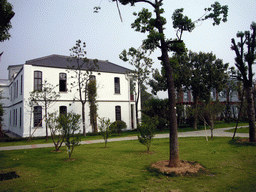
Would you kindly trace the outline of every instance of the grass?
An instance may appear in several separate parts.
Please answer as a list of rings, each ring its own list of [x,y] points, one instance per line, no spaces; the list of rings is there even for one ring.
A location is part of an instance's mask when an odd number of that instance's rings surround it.
[[[31,138],[33,139],[28,142],[28,138],[19,138],[19,140],[13,139],[15,140],[4,141],[0,141],[0,147],[11,146],[24,145],[43,144],[49,143],[53,143],[53,142],[50,136],[47,142],[45,139],[46,138]],[[130,136],[137,136],[139,132],[135,131],[123,131],[121,135],[115,134],[117,133],[112,133],[112,134],[109,138],[125,137]],[[100,134],[96,135],[92,134],[87,134],[87,136],[85,137],[81,136],[81,140],[83,141],[87,141],[92,140],[102,139],[102,137]],[[233,123],[215,123],[215,128],[222,128],[229,127],[233,127],[237,124],[235,122]],[[185,132],[192,131],[196,131],[196,130],[190,127],[186,126],[185,127],[179,128],[178,129],[179,132]],[[162,131],[156,130],[156,134],[169,133],[169,131],[170,130],[166,129]],[[239,123],[239,126],[248,125],[248,123]],[[203,126],[199,126],[197,130],[203,130],[204,128]],[[209,127],[206,128],[209,129]]]
[[[245,191],[256,191],[256,169],[255,165],[256,161],[256,154],[255,145],[240,145],[230,141],[230,138],[215,138],[207,142],[202,136],[198,138],[179,138],[179,145],[180,157],[182,160],[195,161],[201,164],[207,169],[207,173],[198,173],[197,175],[170,177],[154,172],[150,172],[149,167],[151,163],[161,160],[168,159],[168,155],[169,146],[168,139],[154,139],[151,148],[152,154],[144,153],[146,147],[142,145],[137,141],[114,142],[108,143],[108,148],[104,148],[104,143],[88,145],[83,145],[75,148],[72,157],[76,161],[65,161],[68,157],[64,147],[62,152],[58,153],[52,152],[53,148],[23,150],[11,151],[0,151],[0,173],[7,173],[14,172],[20,177],[9,180],[0,181],[0,185],[1,191]]]
[[[241,128],[238,127],[237,131],[235,132],[238,133],[249,133],[249,127]],[[234,129],[226,130],[226,132],[234,132],[235,131],[235,127]]]

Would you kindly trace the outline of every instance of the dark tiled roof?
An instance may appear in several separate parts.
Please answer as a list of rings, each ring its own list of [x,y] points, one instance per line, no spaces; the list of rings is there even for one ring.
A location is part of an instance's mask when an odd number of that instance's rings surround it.
[[[71,62],[68,61],[69,56],[65,56],[53,54],[48,56],[35,59],[26,61],[26,63],[24,64],[30,65],[46,67],[61,68],[69,68],[76,65],[76,60],[74,60]],[[130,69],[117,65],[106,60],[98,60],[98,64],[99,68],[94,71],[102,72],[119,73],[126,73],[130,71]],[[93,60],[89,60],[89,62],[93,62]],[[86,65],[85,67],[82,69],[86,69]]]

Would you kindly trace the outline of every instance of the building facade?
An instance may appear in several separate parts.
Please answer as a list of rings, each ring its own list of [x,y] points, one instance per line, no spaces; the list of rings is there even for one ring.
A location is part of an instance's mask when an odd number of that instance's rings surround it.
[[[73,112],[81,115],[82,111],[81,102],[78,100],[79,94],[75,85],[77,81],[75,71],[69,67],[77,64],[75,60],[71,62],[67,60],[68,56],[55,55],[51,55],[46,57],[30,60],[21,65],[12,65],[8,67],[8,80],[0,80],[0,88],[3,93],[3,98],[1,101],[4,107],[4,115],[3,130],[12,132],[21,137],[38,136],[45,136],[46,132],[46,123],[44,118],[45,114],[43,104],[39,105],[34,103],[30,104],[30,93],[41,88],[43,83],[46,81],[52,85],[56,86],[55,91],[61,96],[48,107],[48,113],[57,112],[57,113],[68,112]],[[97,91],[97,97],[96,99],[98,108],[97,112],[98,116],[108,118],[113,122],[117,120],[123,120],[127,125],[127,129],[131,129],[136,128],[135,107],[135,102],[133,99],[130,87],[131,78],[128,74],[130,70],[107,61],[103,61],[99,60],[97,64],[98,68],[92,72],[91,76],[96,79]],[[89,105],[86,101],[85,110],[85,120],[86,132],[93,132],[89,114]],[[82,70],[85,74],[86,66]],[[140,112],[140,101],[139,103],[139,110]],[[81,132],[82,130],[82,122],[81,124]],[[139,112],[139,118],[141,115]]]

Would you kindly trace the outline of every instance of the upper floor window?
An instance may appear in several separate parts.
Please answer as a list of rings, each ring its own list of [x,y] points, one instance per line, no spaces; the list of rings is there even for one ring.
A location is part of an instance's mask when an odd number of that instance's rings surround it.
[[[115,77],[114,80],[115,90],[115,94],[120,94],[120,78],[119,77]]]
[[[115,106],[116,120],[117,121],[121,121],[121,106]]]
[[[42,72],[40,71],[34,71],[34,91],[42,91]]]
[[[59,91],[62,92],[66,92],[67,90],[67,74],[65,73],[60,73],[59,76]]]
[[[42,107],[40,106],[35,106],[34,109],[34,127],[42,126]]]
[[[20,94],[22,94],[23,90],[23,75],[21,75],[21,79],[20,88]]]

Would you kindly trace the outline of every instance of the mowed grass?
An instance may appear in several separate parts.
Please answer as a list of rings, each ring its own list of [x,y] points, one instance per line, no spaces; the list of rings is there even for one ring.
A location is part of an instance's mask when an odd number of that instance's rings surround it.
[[[51,151],[55,148],[34,149],[11,151],[0,151],[0,170],[2,174],[14,171],[21,177],[10,180],[0,181],[0,190],[3,191],[244,191],[256,191],[256,145],[250,144],[236,144],[230,141],[230,138],[215,138],[207,142],[203,137],[195,138],[179,138],[179,145],[180,157],[182,160],[195,161],[204,166],[207,171],[193,175],[171,177],[150,171],[149,167],[151,163],[161,160],[169,159],[169,139],[154,139],[150,150],[155,152],[150,154],[145,153],[146,147],[142,145],[136,140],[132,141],[114,142],[108,143],[108,148],[104,148],[104,144],[81,145],[74,150],[72,157],[76,161],[66,161],[68,156],[66,152],[66,148],[62,147],[62,152],[57,153]]]
[[[47,142],[45,138],[32,138],[32,139],[28,141],[28,138],[22,138],[21,140],[13,139],[15,140],[4,141],[0,141],[0,147],[11,146],[24,145],[43,144],[49,143],[53,143],[53,142],[50,136],[49,137]],[[139,133],[135,130],[133,131],[125,131],[120,135],[119,135],[116,133],[111,133],[113,134],[109,137],[112,138],[126,137],[137,136],[138,134]],[[102,139],[102,137],[100,134],[96,135],[87,134],[87,136],[86,137],[82,136],[80,137],[82,141],[85,141]],[[232,123],[215,123],[215,128],[222,128],[231,127],[235,127],[236,123],[234,122],[230,122]],[[186,127],[178,128],[178,132],[184,132],[201,130],[206,129],[202,126],[198,126],[198,129],[196,130],[190,127]],[[155,133],[158,134],[169,133],[169,131],[170,130],[166,129],[161,131],[160,130],[156,130]],[[241,126],[248,125],[248,123],[244,123],[242,122],[238,125]],[[207,128],[208,129],[209,129],[208,125]]]
[[[244,127],[246,128],[238,128],[236,132],[237,133],[249,133],[249,127]],[[235,131],[235,127],[234,129],[226,130],[226,132],[234,132]]]

